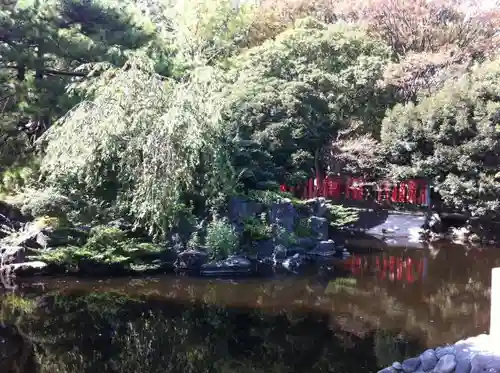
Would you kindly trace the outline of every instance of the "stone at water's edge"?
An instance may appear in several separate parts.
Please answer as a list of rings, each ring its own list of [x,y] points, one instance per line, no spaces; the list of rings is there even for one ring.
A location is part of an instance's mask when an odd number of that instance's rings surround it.
[[[484,373],[500,373],[500,346],[494,342],[492,337],[488,335],[481,335],[460,341],[453,345],[443,347],[439,347],[434,350],[430,349],[424,352],[418,357],[405,360],[402,364],[400,362],[396,362],[391,366],[379,371],[379,373]]]
[[[35,261],[31,262],[27,262],[6,265],[0,268],[0,275],[7,277],[16,276],[22,277],[42,275],[47,268],[47,264],[43,262],[39,261]]]

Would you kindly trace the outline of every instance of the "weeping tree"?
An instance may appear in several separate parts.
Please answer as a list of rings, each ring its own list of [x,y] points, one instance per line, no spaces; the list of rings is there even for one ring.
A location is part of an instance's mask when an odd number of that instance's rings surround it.
[[[214,92],[218,80],[212,70],[206,69],[197,72],[189,83],[176,83],[156,75],[151,64],[135,58],[121,69],[108,69],[85,88],[92,93],[92,99],[85,100],[66,115],[44,137],[46,148],[41,167],[47,183],[68,193],[77,193],[80,197],[93,198],[117,214],[133,216],[137,223],[150,228],[152,233],[164,233],[176,224],[177,219],[184,214],[195,194],[206,202],[230,193],[236,185],[234,175],[226,156],[228,150],[224,142],[224,127],[220,119],[221,99]]]

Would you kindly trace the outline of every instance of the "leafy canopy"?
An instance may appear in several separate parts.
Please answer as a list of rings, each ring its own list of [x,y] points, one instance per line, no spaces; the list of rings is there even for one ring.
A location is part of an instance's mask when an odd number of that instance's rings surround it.
[[[456,82],[450,81],[439,91],[415,104],[398,105],[388,114],[383,123],[381,137],[393,164],[393,174],[397,177],[423,176],[431,179],[435,188],[447,206],[463,211],[468,211],[474,216],[497,216],[500,212],[500,183],[496,176],[500,166],[500,134],[497,129],[500,122],[500,100],[498,94],[500,90],[500,61],[498,58],[477,66],[469,73]]]
[[[228,74],[229,84],[226,89],[226,99],[224,117],[232,131],[237,152],[234,156],[235,167],[245,169],[244,181],[251,187],[265,180],[297,182],[305,178],[317,166],[314,161],[319,161],[318,152],[335,137],[337,131],[348,126],[356,119],[365,123],[367,128],[376,126],[376,119],[382,115],[385,109],[383,102],[384,96],[377,83],[388,60],[389,50],[380,40],[369,37],[363,29],[343,23],[328,26],[310,18],[298,21],[293,28],[233,59]]]

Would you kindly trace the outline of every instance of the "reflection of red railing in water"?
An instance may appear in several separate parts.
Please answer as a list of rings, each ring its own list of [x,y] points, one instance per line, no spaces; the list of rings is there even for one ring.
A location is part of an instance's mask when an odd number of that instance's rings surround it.
[[[403,281],[409,283],[413,283],[418,280],[423,280],[426,275],[426,262],[425,258],[415,259],[408,257],[405,258],[397,256],[388,256],[383,255],[382,257],[378,256],[375,257],[375,268],[377,273],[377,277],[381,280],[389,279],[395,281]],[[345,261],[345,266],[356,276],[361,276],[373,266],[369,263],[369,259],[374,257],[358,256],[354,255]]]
[[[429,206],[430,202],[430,193],[428,184],[424,180],[416,179],[411,179],[406,181],[396,182],[391,182],[387,180],[376,182],[366,182],[362,177],[349,177],[345,178],[338,176],[333,177],[329,176],[322,179],[317,178],[308,180],[305,185],[297,187],[288,187],[285,185],[281,185],[280,190],[291,192],[304,199],[308,199],[320,196],[332,199],[340,199],[353,200],[357,201],[375,199],[379,202],[386,201],[393,203],[404,203],[425,206]]]

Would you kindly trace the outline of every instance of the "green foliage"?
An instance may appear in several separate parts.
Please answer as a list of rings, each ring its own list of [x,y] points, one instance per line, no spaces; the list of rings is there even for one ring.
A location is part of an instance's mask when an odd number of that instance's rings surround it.
[[[243,233],[245,237],[247,237],[251,240],[266,240],[272,238],[272,230],[271,226],[267,222],[266,215],[267,214],[263,213],[260,218],[254,217],[247,218],[244,222],[244,229]]]
[[[34,142],[59,116],[64,115],[79,99],[66,94],[65,87],[71,82],[82,80],[87,73],[80,69],[81,65],[105,61],[115,65],[122,65],[131,51],[145,46],[154,36],[152,26],[136,12],[132,2],[128,2],[125,8],[122,1],[100,0],[89,2],[70,0],[50,0],[46,1],[14,1],[12,5],[0,8],[0,32],[2,39],[0,50],[0,111],[2,115],[2,122],[0,126],[0,166],[10,166],[32,156]]]
[[[249,188],[254,188],[262,181],[287,182],[290,186],[302,182],[312,173],[320,160],[318,152],[336,137],[337,132],[348,127],[354,119],[363,122],[366,129],[377,128],[377,119],[383,115],[387,103],[377,84],[388,61],[388,48],[379,40],[370,38],[361,28],[341,23],[327,26],[309,18],[299,22],[292,28],[259,46],[252,48],[231,61],[232,66],[227,75],[233,81],[226,89],[225,120],[229,123],[234,145],[233,161],[236,168],[244,171],[242,179]]]
[[[16,195],[14,199],[10,201],[19,208],[24,215],[35,217],[42,217],[47,216],[65,218],[69,212],[75,208],[75,205],[71,199],[52,188],[47,188],[43,190],[31,189],[25,189],[23,192]]]
[[[311,237],[312,235],[311,218],[303,218],[298,220],[295,229],[295,233],[297,237]]]
[[[31,166],[19,166],[17,167],[13,166],[3,171],[2,178],[0,182],[0,193],[11,194],[19,192],[24,188],[28,186],[32,180],[36,172]]]
[[[236,252],[239,248],[239,244],[240,238],[229,222],[221,219],[213,219],[207,227],[205,242],[208,251],[213,258],[218,259],[222,259]]]
[[[356,222],[359,218],[358,212],[355,209],[329,203],[327,205],[327,216],[326,216],[329,221],[331,226],[338,228],[341,228],[347,226]]]
[[[294,245],[297,241],[297,237],[295,233],[287,231],[285,228],[277,224],[273,224],[272,227],[273,235],[273,239],[277,245],[283,245],[284,247],[288,247]]]
[[[231,195],[237,187],[236,177],[228,159],[223,133],[224,127],[220,120],[220,100],[213,94],[214,76],[209,70],[200,71],[196,78],[187,83],[179,83],[164,80],[153,72],[150,64],[135,60],[119,71],[110,70],[104,73],[99,80],[92,102],[84,102],[62,119],[61,123],[47,132],[46,139],[48,143],[41,167],[48,183],[64,190],[79,190],[81,195],[89,195],[107,202],[119,214],[130,214],[154,233],[164,233],[174,225],[187,207],[187,194],[196,194],[206,201],[221,195]]]
[[[498,98],[500,73],[500,60],[496,59],[477,66],[458,81],[446,83],[441,90],[415,104],[398,105],[389,113],[384,121],[381,136],[393,166],[392,172],[395,177],[425,177],[431,180],[434,190],[438,192],[447,207],[476,216],[485,216],[496,217],[500,212],[500,184],[496,178],[500,163],[500,136],[496,128],[499,122],[500,102]]]
[[[175,2],[170,11],[169,21],[171,28],[170,36],[175,52],[175,69],[174,74],[181,75],[192,72],[195,67],[211,65],[219,61],[223,61],[234,54],[238,53],[240,49],[249,45],[248,35],[257,11],[256,7],[250,4],[243,4],[236,8],[232,0],[187,0]]]
[[[270,190],[251,190],[246,194],[250,200],[258,202],[263,204],[268,207],[274,203],[278,203],[282,201],[287,198],[292,198],[292,193]]]
[[[87,241],[82,247],[69,246],[42,252],[37,256],[37,260],[41,260],[50,263],[61,265],[69,269],[77,268],[83,261],[101,264],[109,264],[120,263],[126,267],[149,254],[159,253],[164,250],[159,246],[148,243],[142,243],[136,240],[127,238],[126,233],[117,228],[102,226],[93,228]]]

